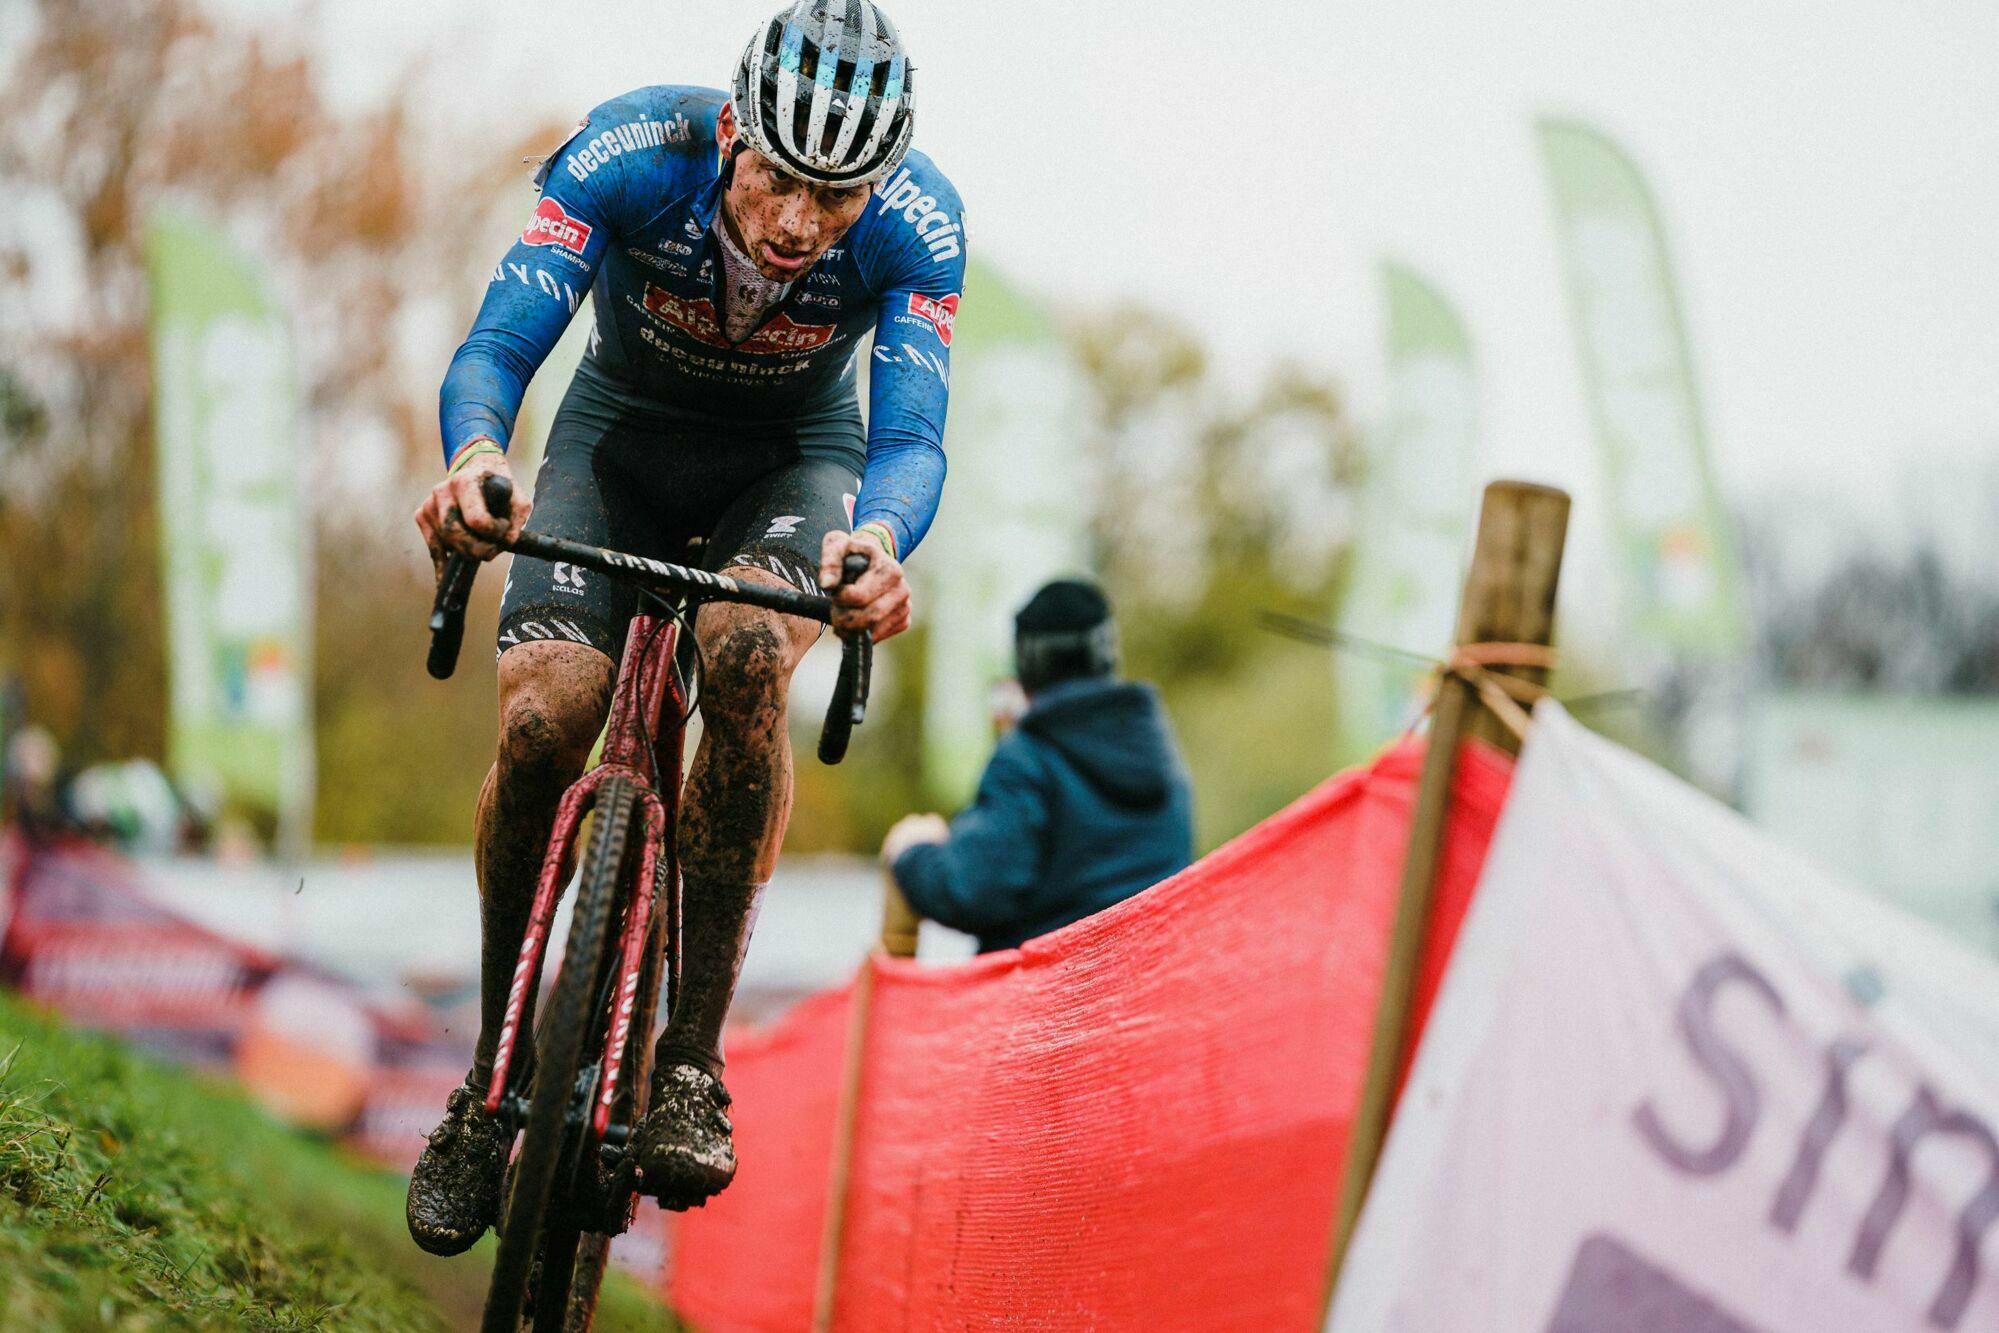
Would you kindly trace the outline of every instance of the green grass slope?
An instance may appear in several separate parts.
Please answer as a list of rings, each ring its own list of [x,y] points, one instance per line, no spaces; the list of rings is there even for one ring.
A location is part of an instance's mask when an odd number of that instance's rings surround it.
[[[403,1227],[403,1178],[358,1163],[331,1146],[276,1123],[238,1093],[132,1054],[114,1042],[70,1031],[11,1000],[0,998],[0,1330],[139,1329],[338,1329],[411,1331],[475,1326],[490,1263],[491,1240],[464,1257],[442,1261],[416,1251]],[[631,1282],[613,1281],[596,1326],[605,1332],[673,1328],[672,1321]]]

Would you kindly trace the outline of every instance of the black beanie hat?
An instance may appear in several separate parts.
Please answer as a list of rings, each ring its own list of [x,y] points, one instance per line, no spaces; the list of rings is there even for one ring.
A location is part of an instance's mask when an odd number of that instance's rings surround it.
[[[1017,675],[1024,690],[1032,693],[1065,679],[1109,675],[1117,666],[1115,633],[1108,602],[1096,584],[1080,579],[1059,579],[1042,586],[1015,616],[1015,647]]]

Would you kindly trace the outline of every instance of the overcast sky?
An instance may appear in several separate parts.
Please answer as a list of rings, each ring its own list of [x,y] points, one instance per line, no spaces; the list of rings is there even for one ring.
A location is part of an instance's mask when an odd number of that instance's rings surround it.
[[[962,188],[975,251],[1055,302],[1140,300],[1198,324],[1230,364],[1248,373],[1272,356],[1298,357],[1337,370],[1367,417],[1380,407],[1378,259],[1394,254],[1426,274],[1461,306],[1477,348],[1484,471],[1522,473],[1592,492],[1595,476],[1531,124],[1544,111],[1582,116],[1620,140],[1649,175],[1667,219],[1720,473],[1738,500],[1817,483],[1868,497],[1917,462],[1999,450],[1999,9],[1985,0],[1645,4],[1542,0],[1479,7],[1429,0],[1363,7],[1273,0],[1253,7],[1166,0],[1144,6],[1022,0],[907,0],[891,8],[922,72],[918,141]],[[545,0],[323,0],[311,21],[343,104],[376,98],[407,60],[427,51],[435,113],[462,129],[581,114],[595,102],[646,82],[722,83],[770,0],[552,5]],[[228,9],[290,19],[297,7],[277,0],[214,0]]]

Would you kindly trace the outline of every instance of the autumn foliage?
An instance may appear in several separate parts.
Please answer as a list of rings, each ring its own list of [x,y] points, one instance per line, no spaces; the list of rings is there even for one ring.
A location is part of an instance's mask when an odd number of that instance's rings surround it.
[[[294,448],[315,508],[320,836],[427,839],[447,810],[459,824],[488,757],[490,700],[479,690],[421,691],[420,633],[429,576],[408,522],[419,479],[436,470],[435,388],[454,331],[470,318],[489,218],[529,197],[521,156],[560,137],[560,128],[537,126],[519,142],[446,143],[416,125],[407,91],[357,114],[332,110],[302,49],[210,17],[184,0],[46,0],[35,6],[26,43],[0,76],[0,176],[16,224],[0,230],[0,662],[21,675],[28,713],[63,738],[71,763],[163,753],[165,690],[143,240],[151,210],[168,204],[206,219],[265,262],[297,341],[304,402]],[[449,753],[419,750],[416,737],[439,737]]]

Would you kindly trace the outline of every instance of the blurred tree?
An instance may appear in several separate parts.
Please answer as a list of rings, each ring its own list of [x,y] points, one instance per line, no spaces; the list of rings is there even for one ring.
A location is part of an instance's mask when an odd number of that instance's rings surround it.
[[[1295,799],[1331,773],[1335,736],[1331,675],[1324,651],[1275,637],[1258,624],[1267,606],[1329,618],[1343,572],[1358,454],[1341,395],[1328,375],[1297,366],[1276,366],[1246,399],[1232,393],[1196,335],[1167,316],[1141,309],[1119,309],[1073,323],[1066,333],[1087,389],[1092,562],[1118,609],[1127,671],[1162,688],[1195,778],[1201,844],[1211,848]],[[917,626],[885,650],[883,684],[850,759],[831,775],[802,764],[789,846],[792,850],[871,849],[896,816],[924,806],[921,736],[926,629],[920,607]],[[806,728],[818,724],[801,713],[793,718],[807,754]]]
[[[306,413],[297,449],[319,503],[317,689],[322,838],[433,839],[461,829],[491,746],[490,700],[471,688],[419,690],[420,625],[430,577],[407,521],[419,478],[436,470],[431,394],[448,349],[411,333],[441,294],[469,312],[478,275],[466,268],[504,187],[524,188],[523,151],[559,140],[560,126],[535,126],[514,142],[448,143],[415,128],[405,90],[366,112],[339,115],[321,98],[309,59],[280,39],[213,20],[187,0],[38,0],[0,91],[0,186],[10,199],[11,224],[0,229],[0,459],[0,644],[25,679],[27,710],[61,736],[75,762],[163,752],[165,694],[142,240],[152,207],[173,201],[211,219],[269,262],[298,340]]]
[[[1123,308],[1078,325],[1073,337],[1093,398],[1094,547],[1098,569],[1119,612],[1128,672],[1159,685],[1180,732],[1196,782],[1199,835],[1204,848],[1232,836],[1309,789],[1331,772],[1336,734],[1331,677],[1323,652],[1276,638],[1258,625],[1264,609],[1288,609],[1326,620],[1337,605],[1360,457],[1342,395],[1330,376],[1298,365],[1275,365],[1248,396],[1235,395],[1191,331],[1158,313]]]
[[[1903,477],[1903,495],[1878,497],[1866,515],[1847,513],[1831,497],[1792,497],[1766,505],[1745,519],[1745,557],[1759,632],[1760,670],[1766,684],[1793,689],[1871,691],[1909,695],[1999,694],[1999,586],[1992,573],[1999,556],[1999,454],[1978,461],[1953,462]]]

